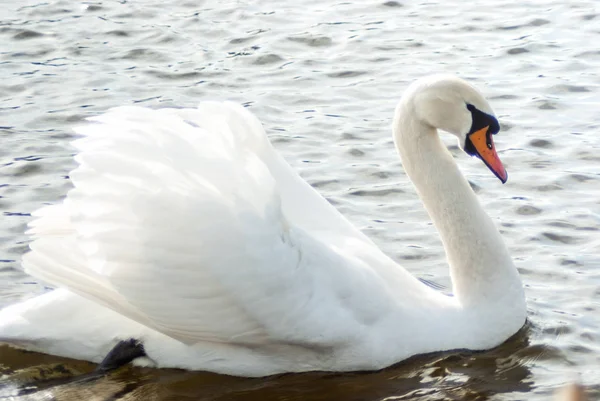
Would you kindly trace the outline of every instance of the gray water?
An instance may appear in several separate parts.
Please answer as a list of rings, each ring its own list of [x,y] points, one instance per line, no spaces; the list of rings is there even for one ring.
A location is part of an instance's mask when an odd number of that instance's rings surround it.
[[[431,73],[454,73],[472,82],[485,93],[501,121],[502,132],[494,140],[510,177],[503,186],[482,163],[463,154],[449,137],[447,142],[486,209],[499,226],[522,275],[528,298],[530,324],[506,345],[488,353],[443,355],[410,361],[379,373],[343,375],[307,374],[257,380],[225,378],[217,375],[131,369],[112,383],[137,383],[159,399],[251,399],[322,400],[441,399],[546,400],[557,386],[578,379],[596,396],[600,391],[600,127],[600,14],[594,1],[411,2],[407,1],[170,1],[75,1],[0,0],[0,211],[0,305],[7,305],[47,290],[20,270],[19,258],[27,249],[26,225],[31,219],[30,213],[42,205],[59,201],[71,187],[67,177],[73,167],[72,128],[86,118],[118,105],[136,104],[149,107],[194,106],[201,99],[230,99],[247,105],[263,122],[275,146],[295,169],[390,255],[417,276],[450,287],[442,245],[402,167],[392,143],[390,127],[393,110],[405,87],[416,78]],[[0,362],[8,372],[37,363],[51,363],[45,356],[36,362],[24,354],[5,360],[0,352]],[[179,392],[155,390],[172,381]]]

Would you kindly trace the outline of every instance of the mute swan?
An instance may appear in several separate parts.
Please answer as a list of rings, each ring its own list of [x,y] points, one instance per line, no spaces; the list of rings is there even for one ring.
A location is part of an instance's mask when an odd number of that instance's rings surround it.
[[[389,258],[298,175],[272,147],[259,121],[246,108],[230,103],[202,102],[197,109],[149,109],[138,107],[116,107],[76,131],[84,136],[75,142],[78,166],[70,175],[74,187],[62,203],[37,210],[30,232],[36,237],[23,261],[26,272],[60,288],[0,311],[0,339],[15,346],[78,359],[100,361],[119,340],[135,339],[142,343],[148,357],[135,361],[155,366],[203,370],[247,377],[313,370],[344,371],[381,369],[416,354],[455,349],[483,350],[499,345],[521,328],[527,316],[521,280],[500,235],[437,134],[438,128],[454,134],[465,151],[480,158],[503,183],[508,177],[496,153],[492,137],[500,128],[486,99],[465,81],[451,76],[433,76],[416,81],[405,92],[394,114],[393,136],[406,170],[442,238],[450,269],[454,296],[449,297],[427,286]]]

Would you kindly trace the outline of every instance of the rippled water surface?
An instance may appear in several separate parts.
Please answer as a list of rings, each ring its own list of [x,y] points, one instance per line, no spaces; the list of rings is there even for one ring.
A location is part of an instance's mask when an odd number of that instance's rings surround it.
[[[105,394],[100,399],[322,400],[441,399],[546,400],[555,388],[578,377],[597,398],[600,388],[600,99],[600,14],[594,1],[411,2],[407,1],[170,1],[3,1],[0,10],[0,211],[0,305],[6,305],[44,291],[44,286],[23,274],[18,263],[28,244],[23,232],[33,210],[62,198],[70,187],[67,176],[73,166],[72,127],[84,118],[116,105],[138,104],[150,107],[193,106],[203,98],[231,99],[248,105],[263,122],[275,146],[301,174],[390,255],[419,277],[449,287],[448,271],[440,241],[403,170],[391,141],[390,126],[394,106],[408,84],[422,75],[437,72],[454,73],[473,82],[487,95],[501,121],[502,131],[495,140],[510,177],[504,186],[477,160],[469,158],[447,141],[486,209],[500,227],[522,275],[527,290],[530,324],[508,343],[491,352],[443,354],[414,359],[381,372],[357,374],[302,374],[260,379],[245,379],[179,371],[126,368],[108,377],[33,386],[21,399],[90,399],[90,394]],[[2,395],[18,394],[25,368],[55,362],[65,376],[89,372],[92,365],[1,348],[0,362],[11,376],[2,380]]]

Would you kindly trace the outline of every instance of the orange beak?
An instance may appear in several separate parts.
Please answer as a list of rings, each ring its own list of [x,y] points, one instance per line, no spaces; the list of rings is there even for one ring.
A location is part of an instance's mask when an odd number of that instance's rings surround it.
[[[477,155],[496,176],[504,183],[507,181],[507,173],[497,154],[492,138],[491,133],[487,132],[489,127],[485,127],[470,134],[469,137],[477,153]]]

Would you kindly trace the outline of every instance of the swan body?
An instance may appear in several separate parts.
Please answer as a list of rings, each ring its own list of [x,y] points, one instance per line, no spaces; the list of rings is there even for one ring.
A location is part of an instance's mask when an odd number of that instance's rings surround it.
[[[247,109],[231,103],[203,102],[197,109],[151,109],[122,106],[92,119],[94,123],[77,129],[83,137],[76,141],[78,167],[69,174],[74,186],[63,202],[37,210],[30,230],[35,239],[23,261],[26,272],[60,288],[0,311],[0,340],[16,346],[57,355],[99,362],[118,341],[134,337],[142,343],[149,359],[136,363],[249,376],[316,370],[341,371],[380,369],[416,354],[453,349],[481,350],[499,345],[525,323],[525,303],[521,281],[497,229],[485,212],[437,134],[437,128],[455,134],[466,151],[478,154],[503,182],[507,176],[489,142],[498,124],[488,103],[476,89],[456,77],[434,76],[415,81],[406,91],[394,115],[394,138],[404,166],[441,235],[449,263],[454,295],[449,297],[425,285],[383,253],[308,184],[273,149],[259,121]],[[487,151],[475,138],[488,139]]]

